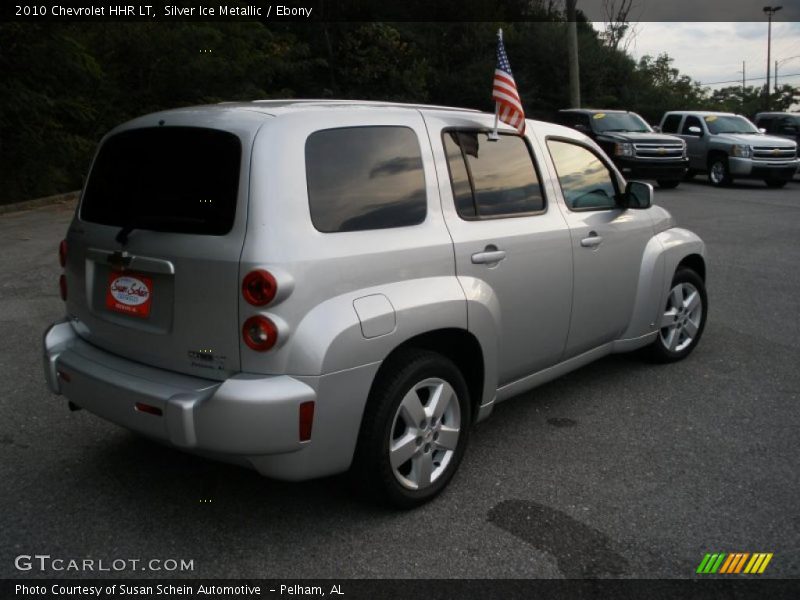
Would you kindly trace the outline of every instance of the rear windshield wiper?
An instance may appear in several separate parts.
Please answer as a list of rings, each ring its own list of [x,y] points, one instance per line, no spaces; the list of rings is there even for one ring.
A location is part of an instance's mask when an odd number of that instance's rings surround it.
[[[127,244],[129,234],[136,229],[147,229],[155,225],[169,224],[174,225],[189,224],[196,225],[205,223],[205,220],[200,218],[180,216],[138,216],[127,222],[120,230],[115,237],[115,240],[123,246]]]

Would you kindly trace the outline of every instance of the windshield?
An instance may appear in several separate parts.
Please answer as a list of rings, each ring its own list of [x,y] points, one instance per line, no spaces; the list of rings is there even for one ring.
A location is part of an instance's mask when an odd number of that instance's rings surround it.
[[[212,235],[224,235],[231,230],[236,209],[240,167],[241,145],[238,136],[225,131],[191,127],[159,127],[129,130],[110,137],[101,147],[91,172],[82,199],[81,218],[86,221],[123,228],[120,241],[133,229]]]
[[[759,133],[756,127],[749,121],[743,117],[739,116],[724,116],[710,115],[705,117],[706,124],[711,134],[734,133],[755,134]]]
[[[591,117],[592,126],[595,132],[611,132],[615,131],[624,132],[639,132],[644,133],[653,131],[648,124],[638,115],[634,113],[601,113],[594,113]]]

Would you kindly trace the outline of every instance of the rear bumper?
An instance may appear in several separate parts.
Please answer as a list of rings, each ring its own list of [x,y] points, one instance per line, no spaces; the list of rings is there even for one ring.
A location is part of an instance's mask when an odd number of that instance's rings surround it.
[[[771,163],[763,161],[755,161],[751,159],[739,158],[730,157],[729,160],[729,169],[732,176],[739,177],[749,177],[759,179],[776,179],[791,180],[797,171],[800,164],[800,160],[796,160],[788,162],[784,161],[775,163]]]
[[[252,465],[265,474],[285,479],[300,480],[347,470],[351,461],[363,407],[357,400],[334,412],[329,401],[320,402],[319,390],[330,393],[338,385],[347,388],[332,375],[296,378],[285,375],[271,376],[240,373],[222,382],[188,376],[134,362],[92,346],[77,336],[69,322],[61,322],[49,327],[44,336],[44,371],[50,389],[80,407],[126,428],[186,450]],[[311,441],[299,441],[299,405],[307,401],[315,401],[315,414]],[[353,369],[349,377],[351,389],[344,391],[357,394],[368,374],[365,369]],[[161,410],[160,415],[137,409],[137,402]],[[337,444],[332,442],[338,433],[346,437]]]

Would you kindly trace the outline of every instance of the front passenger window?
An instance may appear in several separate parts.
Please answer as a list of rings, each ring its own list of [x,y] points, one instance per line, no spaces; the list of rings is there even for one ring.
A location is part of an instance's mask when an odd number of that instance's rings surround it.
[[[605,164],[592,152],[586,147],[573,143],[556,140],[548,140],[547,144],[555,166],[565,201],[571,210],[602,210],[616,208],[617,190],[613,175]]]

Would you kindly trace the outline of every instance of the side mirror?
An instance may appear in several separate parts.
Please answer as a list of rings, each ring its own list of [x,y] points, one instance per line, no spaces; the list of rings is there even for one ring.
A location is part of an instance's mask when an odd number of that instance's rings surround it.
[[[767,129],[759,127],[761,128],[758,128],[759,133],[763,134],[766,133],[766,130]]]
[[[652,205],[653,193],[653,185],[638,181],[629,181],[626,186],[624,197],[626,208],[637,209],[647,209]]]
[[[652,127],[653,131],[657,133],[662,133],[662,130],[660,126],[658,125],[656,125]]]
[[[574,125],[574,129],[582,133],[587,134],[590,132],[589,128],[585,125],[579,123]]]
[[[697,136],[702,136],[703,134],[702,130],[700,127],[694,126],[690,126],[688,129],[689,134]]]

